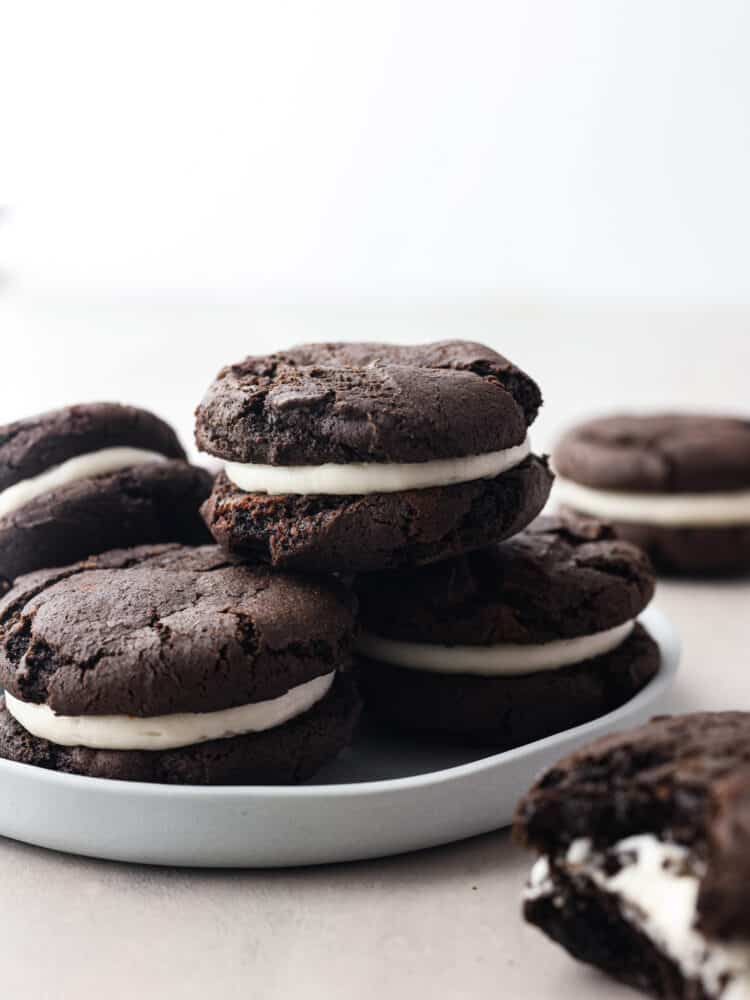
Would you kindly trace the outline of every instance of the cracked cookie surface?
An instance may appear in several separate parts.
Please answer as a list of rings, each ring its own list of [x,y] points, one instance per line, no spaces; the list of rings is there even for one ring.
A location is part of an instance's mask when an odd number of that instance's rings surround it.
[[[345,344],[308,344],[265,357],[251,357],[221,370],[196,411],[196,440],[200,449],[223,459],[239,462],[284,465],[366,462],[418,462],[492,452],[521,444],[541,404],[541,394],[533,380],[502,356],[482,345],[459,340],[407,347],[376,343]]]
[[[553,479],[544,461],[533,456],[497,478],[418,490],[347,497],[316,495],[270,495],[241,492],[221,473],[217,476],[211,495],[202,507],[202,514],[214,538],[230,552],[259,559],[281,569],[308,571],[362,572],[425,564],[484,546],[518,532],[543,509]]]
[[[480,547],[520,531],[544,506],[553,480],[545,459],[525,455],[527,432],[542,402],[537,384],[509,361],[484,345],[460,340],[404,347],[379,343],[327,343],[305,345],[265,357],[251,357],[221,370],[196,411],[196,441],[200,449],[232,463],[292,467],[367,466],[368,490],[348,495],[244,491],[230,468],[218,476],[202,514],[212,535],[226,550],[260,559],[276,567],[311,572],[364,572],[429,563]],[[449,463],[435,482],[449,484],[390,491],[377,473],[380,465],[394,467],[441,461]],[[493,478],[460,479],[450,461],[492,455],[523,446],[516,464]]]
[[[332,580],[273,575],[265,568],[238,564],[215,546],[192,547],[150,546],[108,552],[73,566],[36,572],[20,578],[0,602],[0,684],[20,700],[45,703],[54,711],[63,715],[126,714],[144,717],[181,712],[208,712],[275,698],[298,684],[348,665],[353,628],[353,602],[346,589]]]
[[[236,562],[215,546],[158,545],[111,551],[70,566],[22,576],[0,602],[0,685],[21,701],[44,704],[60,715],[156,717],[182,713],[208,713],[272,700],[320,676],[337,673],[326,693],[306,711],[268,729],[166,749],[125,750],[59,745],[29,733],[0,702],[0,757],[69,773],[116,779],[187,784],[287,783],[304,780],[351,741],[361,707],[351,674],[338,672],[350,666],[355,603],[350,591],[333,579],[285,576]]]

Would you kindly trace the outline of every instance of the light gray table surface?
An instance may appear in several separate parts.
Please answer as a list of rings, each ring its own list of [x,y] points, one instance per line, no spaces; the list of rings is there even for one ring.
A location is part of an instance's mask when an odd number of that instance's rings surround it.
[[[74,858],[0,839],[2,927],[0,939],[3,996],[28,1000],[119,1000],[126,997],[246,998],[257,1000],[408,997],[543,1000],[613,1000],[634,994],[573,963],[519,919],[519,894],[530,862],[503,831],[463,843],[391,859],[315,869],[253,872],[154,869]],[[631,403],[642,406],[746,407],[750,361],[750,313],[745,311],[491,305],[389,310],[312,310],[17,303],[1,312],[4,347],[7,331],[19,333],[4,369],[0,421],[78,398],[120,397],[153,406],[188,432],[189,410],[218,363],[305,337],[386,335],[410,340],[459,335],[491,341],[539,377],[548,399],[538,438],[545,447],[562,424],[587,411]],[[685,657],[673,700],[674,710],[750,708],[750,583],[669,583],[660,584],[657,601],[682,634]]]

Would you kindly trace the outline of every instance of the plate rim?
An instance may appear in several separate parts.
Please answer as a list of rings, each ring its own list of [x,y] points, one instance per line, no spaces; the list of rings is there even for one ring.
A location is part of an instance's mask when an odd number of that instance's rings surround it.
[[[377,779],[355,782],[296,785],[175,785],[164,783],[126,781],[66,773],[0,758],[0,775],[5,771],[20,773],[27,770],[34,772],[34,780],[68,786],[71,790],[88,788],[104,795],[135,795],[192,799],[204,802],[252,798],[284,799],[357,798],[410,791],[428,785],[437,785],[461,780],[469,774],[476,774],[504,763],[518,762],[544,751],[548,746],[569,738],[579,742],[589,729],[599,729],[605,719],[616,726],[618,719],[637,710],[641,702],[656,700],[669,689],[678,671],[682,649],[680,636],[668,617],[657,607],[649,607],[636,618],[649,631],[649,624],[654,626],[662,656],[659,671],[636,695],[612,711],[581,724],[517,747],[454,766],[403,777]]]

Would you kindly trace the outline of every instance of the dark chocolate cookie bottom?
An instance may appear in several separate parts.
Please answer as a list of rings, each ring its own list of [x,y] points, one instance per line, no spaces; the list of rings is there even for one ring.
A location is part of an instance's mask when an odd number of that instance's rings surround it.
[[[677,965],[655,946],[649,938],[623,918],[616,899],[599,889],[588,879],[580,878],[572,879],[558,871],[553,874],[552,892],[524,901],[524,919],[536,926],[579,961],[593,965],[632,987],[645,991],[662,1000],[713,1000],[698,980],[685,978]]]
[[[308,712],[270,730],[163,751],[111,751],[59,746],[33,736],[23,729],[5,709],[4,699],[0,698],[0,757],[17,762],[73,774],[112,779],[174,784],[216,785],[255,784],[291,784],[306,780],[350,743],[359,716],[360,702],[351,676],[339,674],[328,694]]]
[[[553,479],[544,460],[531,456],[518,466],[496,478],[427,489],[359,496],[288,495],[276,496],[241,492],[223,473],[218,476],[212,493],[201,510],[214,539],[230,552],[259,559],[279,568],[308,571],[364,572],[430,563],[482,547],[518,533],[538,515],[547,499]]]
[[[179,460],[143,464],[104,475],[82,479],[39,496],[12,513],[0,519],[0,576],[9,580],[38,569],[67,565],[107,550],[145,544],[175,542],[198,546],[211,540],[197,511],[211,491],[212,477],[208,471]]]
[[[675,528],[620,523],[613,525],[618,536],[639,546],[649,554],[655,566],[667,574],[699,576],[732,576],[750,573],[750,524],[725,527]]]
[[[510,749],[578,725],[611,711],[628,701],[652,679],[658,671],[660,659],[658,645],[639,624],[621,646],[607,654],[566,668],[511,677],[484,677],[466,674],[441,674],[395,666],[362,658],[358,670],[365,706],[388,724],[416,735],[470,745],[492,746],[499,750]]]

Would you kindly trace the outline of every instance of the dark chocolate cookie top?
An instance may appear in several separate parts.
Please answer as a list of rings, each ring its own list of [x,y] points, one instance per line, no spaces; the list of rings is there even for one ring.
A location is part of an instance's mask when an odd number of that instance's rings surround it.
[[[650,493],[707,492],[750,488],[750,420],[693,414],[665,414],[648,416],[619,415],[587,421],[572,428],[564,435],[553,451],[553,465],[560,476],[594,488]]]
[[[117,403],[102,402],[75,405],[28,418],[0,427],[0,491],[79,455],[111,447],[130,447],[158,452],[168,458],[185,458],[185,454],[172,428],[157,416],[145,410]]]
[[[353,627],[353,600],[343,586],[324,578],[286,576],[237,562],[213,545],[190,549],[176,544],[115,550],[62,569],[39,571],[19,578],[0,602],[0,685],[21,700],[46,703],[58,714],[130,714],[143,717],[180,712],[205,712],[276,698],[295,686],[348,664]]]
[[[657,718],[635,730],[606,737],[561,760],[542,776],[518,806],[515,831],[521,841],[550,856],[565,850],[574,839],[586,837],[602,848],[636,833],[651,833],[690,847],[708,864],[698,901],[702,928],[720,937],[750,933],[750,910],[747,906],[746,887],[750,878],[750,712],[720,712]]]
[[[638,548],[617,539],[609,528],[597,522],[580,518],[539,517],[525,531],[495,546],[409,572],[363,575],[356,582],[364,628],[377,634],[403,640],[454,644],[532,643],[591,634],[625,623],[641,612],[654,595],[654,577],[649,562]]]
[[[404,347],[377,343],[309,344],[266,357],[251,357],[221,370],[196,411],[196,441],[200,449],[230,461],[283,465],[367,462],[418,462],[491,452],[521,444],[541,404],[540,390],[530,378],[503,357],[482,345],[461,341]]]

